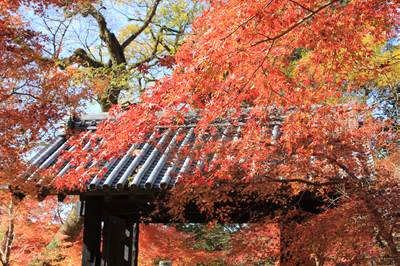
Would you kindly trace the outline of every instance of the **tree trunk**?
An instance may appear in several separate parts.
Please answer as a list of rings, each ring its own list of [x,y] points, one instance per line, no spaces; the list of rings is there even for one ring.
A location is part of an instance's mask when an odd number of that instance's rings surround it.
[[[76,203],[71,210],[65,222],[61,225],[59,229],[52,239],[46,247],[45,251],[42,253],[35,259],[29,264],[33,266],[36,265],[45,265],[49,264],[52,259],[49,255],[50,251],[61,248],[64,243],[75,241],[82,229],[83,222],[83,218],[79,214],[78,206]]]
[[[114,105],[118,104],[118,100],[120,93],[120,91],[124,89],[125,88],[116,88],[111,86],[111,87],[108,88],[98,96],[98,100],[101,107],[102,112],[108,112],[110,108]]]
[[[11,197],[10,202],[8,208],[8,223],[6,233],[5,231],[3,242],[1,243],[0,250],[0,262],[1,262],[3,266],[9,266],[10,264],[10,260],[11,250],[14,238],[14,197]]]
[[[69,214],[65,222],[61,226],[54,237],[52,241],[67,241],[71,242],[75,240],[79,234],[82,228],[83,223],[83,219],[79,214],[78,206],[79,205],[75,204]]]

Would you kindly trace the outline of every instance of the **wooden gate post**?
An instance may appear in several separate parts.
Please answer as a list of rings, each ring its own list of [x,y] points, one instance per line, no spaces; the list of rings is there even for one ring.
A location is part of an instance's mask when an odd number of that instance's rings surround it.
[[[102,201],[103,203],[102,197],[88,197],[83,201],[84,207],[84,227],[83,234],[82,257],[82,266],[100,266],[101,258],[100,252],[101,238],[101,221]]]
[[[128,219],[124,217],[119,217],[112,214],[106,210],[103,210],[103,218],[104,222],[103,229],[103,233],[102,266],[133,266],[137,265],[133,252],[134,243],[133,239],[135,235],[133,228],[133,223]]]

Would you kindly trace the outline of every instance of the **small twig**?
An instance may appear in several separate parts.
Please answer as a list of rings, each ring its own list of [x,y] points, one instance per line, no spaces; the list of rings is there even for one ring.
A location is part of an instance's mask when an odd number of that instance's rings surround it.
[[[267,51],[266,55],[264,57],[259,65],[254,71],[250,77],[247,81],[242,87],[242,89],[248,85],[250,81],[254,78],[255,74],[257,73],[260,68],[262,68],[262,67],[264,63],[268,57],[273,47],[274,43],[274,41],[272,41],[272,42],[268,48]]]
[[[291,2],[299,6],[305,10],[307,10],[307,11],[312,13],[314,11],[312,9],[308,8],[302,4],[294,0],[288,0]]]
[[[160,4],[161,0],[156,0],[152,6],[144,21],[143,25],[129,37],[121,44],[122,49],[124,49],[134,40],[146,29],[152,20],[156,13],[158,5]]]
[[[314,182],[303,179],[296,179],[298,178],[290,179],[277,179],[268,177],[264,177],[268,182],[287,183],[285,184],[294,183],[300,183],[308,185],[320,187],[320,186],[335,185],[339,184],[345,182],[343,181],[336,181],[318,182]]]
[[[260,40],[253,44],[252,46],[255,46],[265,42],[272,41],[274,41],[282,37],[290,32],[307,21],[315,15],[326,8],[339,1],[340,0],[333,0],[321,6],[315,10],[312,10],[310,14],[303,18],[298,21],[288,28],[282,31],[273,37],[267,37],[266,39]]]
[[[38,99],[37,97],[29,93],[17,92],[12,92],[11,95],[15,95],[26,96],[33,98],[36,100]]]

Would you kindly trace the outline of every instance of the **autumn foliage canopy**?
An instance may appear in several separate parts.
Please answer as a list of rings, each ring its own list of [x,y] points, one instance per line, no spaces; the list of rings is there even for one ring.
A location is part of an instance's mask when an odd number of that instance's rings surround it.
[[[398,185],[394,168],[367,162],[374,151],[387,151],[389,155],[396,147],[394,143],[398,135],[392,130],[387,121],[374,118],[371,107],[357,97],[361,87],[374,83],[374,79],[386,72],[390,64],[377,64],[373,59],[377,47],[396,37],[399,20],[399,2],[382,0],[326,1],[315,0],[305,1],[233,1],[212,1],[209,8],[193,23],[193,33],[177,52],[172,75],[164,78],[142,95],[141,102],[122,112],[117,108],[110,113],[116,117],[100,126],[93,137],[104,139],[104,146],[96,151],[81,151],[75,158],[77,166],[91,156],[108,159],[117,156],[132,143],[139,142],[157,126],[175,127],[184,124],[190,116],[197,119],[195,132],[196,136],[211,136],[216,133],[216,123],[225,123],[241,130],[229,138],[198,137],[193,148],[182,152],[195,161],[201,160],[203,164],[188,175],[180,176],[180,192],[172,207],[195,201],[201,211],[213,213],[213,202],[227,196],[214,189],[221,183],[248,184],[247,191],[256,191],[261,196],[280,201],[308,189],[315,190],[318,195],[338,195],[325,209],[344,203],[343,207],[308,222],[317,223],[323,227],[312,226],[316,235],[323,231],[329,234],[324,225],[341,210],[348,214],[334,224],[336,229],[350,227],[349,235],[362,233],[368,244],[374,236],[374,228],[379,228],[380,236],[387,244],[387,254],[394,256],[398,253],[391,234],[397,219],[385,224],[381,214],[396,213],[396,207],[387,202],[393,202]],[[331,248],[309,246],[311,250],[306,257],[318,260],[325,256],[335,261],[360,261],[379,252],[374,245],[366,247],[353,248],[357,253],[346,254],[352,248],[332,232],[326,242],[337,251],[334,255]],[[80,169],[57,181],[59,188],[80,184],[82,178],[91,178],[87,171]],[[359,216],[354,210],[364,209],[369,214],[364,217],[367,221],[358,227],[351,227],[349,222]],[[271,131],[275,117],[282,118],[277,138]],[[378,199],[385,188],[388,201],[383,205]],[[175,214],[179,216],[179,207],[175,207]],[[286,194],[282,197],[282,188]]]
[[[172,212],[178,217],[181,205],[194,201],[205,212],[213,213],[213,202],[224,197],[228,203],[230,198],[218,191],[219,184],[247,185],[246,190],[281,203],[310,189],[328,202],[316,217],[307,217],[306,223],[292,225],[300,235],[292,234],[291,253],[303,256],[300,243],[309,243],[306,258],[321,261],[359,262],[382,252],[393,257],[400,256],[392,235],[398,221],[399,179],[396,149],[398,134],[387,119],[377,119],[371,106],[360,97],[360,89],[374,84],[375,79],[386,73],[398,61],[390,57],[386,63],[375,59],[377,49],[398,36],[400,2],[396,0],[253,0],[207,1],[209,7],[193,22],[193,31],[168,64],[173,64],[172,74],[161,79],[140,96],[140,102],[123,111],[117,106],[109,113],[114,118],[103,123],[91,137],[95,141],[102,139],[102,146],[96,150],[77,149],[69,155],[75,168],[54,182],[58,189],[81,188],[94,172],[105,172],[100,167],[88,170],[80,166],[95,158],[99,160],[117,157],[133,143],[142,141],[157,126],[176,127],[196,118],[195,143],[190,149],[182,150],[181,156],[204,162],[188,174],[180,176],[176,192],[180,197],[173,199]],[[39,55],[43,41],[39,35],[29,30],[15,13],[20,4],[18,1],[0,1],[8,7],[0,10],[0,26],[4,34],[0,34],[1,77],[0,90],[0,177],[7,175],[11,164],[29,147],[21,144],[37,138],[43,129],[66,113],[68,108],[76,106],[83,95],[69,83],[68,72],[59,70],[51,60],[42,60]],[[247,262],[250,251],[254,251],[253,258],[267,259],[251,247],[262,244],[249,241],[243,244],[249,252],[244,254],[237,250],[236,261]],[[218,129],[217,123],[239,129],[228,138],[214,138]],[[267,227],[255,227],[252,233],[267,235]],[[321,232],[326,232],[325,244],[314,240]],[[265,238],[264,244],[273,243],[272,236]],[[354,237],[362,245],[353,246]],[[300,215],[286,210],[285,215]],[[38,12],[45,8],[38,2]],[[277,249],[271,248],[270,253],[276,255]],[[224,212],[216,219],[226,218]],[[381,245],[374,245],[376,239]],[[150,227],[145,230],[157,230]]]
[[[263,181],[271,184],[262,188],[272,193],[284,183],[296,191],[307,185],[320,185],[352,180],[381,178],[380,173],[365,164],[365,158],[372,150],[391,149],[391,144],[396,137],[395,133],[389,130],[383,131],[384,121],[379,121],[372,116],[370,107],[355,97],[361,86],[372,82],[374,77],[385,71],[385,65],[373,65],[374,47],[396,36],[398,21],[398,3],[394,1],[271,1],[212,1],[210,7],[194,22],[192,35],[179,50],[175,57],[176,64],[172,75],[162,79],[143,95],[140,102],[121,114],[117,108],[111,113],[119,117],[103,124],[93,137],[104,139],[103,147],[95,151],[76,152],[76,165],[86,162],[91,156],[109,158],[117,156],[131,143],[139,141],[157,125],[172,126],[181,125],[193,111],[198,120],[195,132],[200,137],[216,130],[212,125],[219,121],[240,127],[240,133],[228,139],[199,138],[190,152],[194,161],[200,160],[201,156],[214,159],[204,160],[204,167],[186,177],[182,177],[182,183],[191,185],[210,185],[226,180],[234,182]],[[90,178],[83,168],[56,182],[60,188],[68,184],[79,185],[81,178]],[[277,116],[283,120],[279,128],[278,138],[271,133],[271,124]]]

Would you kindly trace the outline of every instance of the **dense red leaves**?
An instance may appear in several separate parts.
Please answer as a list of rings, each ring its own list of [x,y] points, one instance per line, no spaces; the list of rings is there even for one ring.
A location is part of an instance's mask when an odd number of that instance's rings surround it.
[[[108,122],[101,126],[94,137],[104,139],[103,147],[95,153],[89,152],[78,153],[77,165],[90,155],[114,157],[127,148],[129,143],[139,141],[157,125],[174,125],[183,123],[190,110],[195,110],[199,121],[195,132],[198,137],[214,129],[210,126],[217,118],[237,126],[241,116],[243,124],[235,142],[233,137],[226,139],[222,145],[215,138],[199,140],[190,152],[193,160],[218,152],[218,156],[212,163],[206,162],[202,171],[194,175],[199,183],[212,184],[219,179],[240,181],[261,180],[277,184],[282,180],[302,184],[299,180],[311,181],[317,184],[334,182],[345,173],[346,177],[371,177],[371,172],[364,163],[364,155],[373,141],[374,149],[387,144],[388,133],[381,133],[382,124],[371,117],[367,106],[348,96],[367,81],[356,75],[370,59],[372,51],[371,42],[380,43],[392,37],[398,24],[398,2],[381,0],[329,1],[213,1],[210,9],[194,22],[193,35],[181,48],[175,57],[176,63],[173,74],[161,81],[142,96],[142,103],[133,106],[114,122]],[[278,140],[272,138],[273,116],[283,117]],[[75,172],[64,180],[81,180],[81,172]],[[192,174],[186,183],[192,185],[194,179]],[[67,182],[59,182],[59,188]]]
[[[194,265],[200,263],[208,263],[219,260],[223,252],[209,252],[201,250],[198,250],[191,248],[194,240],[190,234],[178,231],[174,226],[169,226],[158,224],[149,225],[140,225],[139,259],[140,265],[154,265],[154,261],[165,260],[170,260],[179,265]]]
[[[10,218],[14,226],[14,240],[12,241],[11,258],[11,265],[27,265],[33,261],[45,248],[57,230],[59,225],[59,221],[56,215],[57,206],[57,202],[55,198],[49,198],[45,201],[39,203],[36,199],[28,198],[22,201],[14,200],[12,210],[10,213],[10,194],[4,191],[0,191],[0,233],[2,236],[1,243],[4,243],[3,235],[4,237]]]
[[[292,239],[291,248],[292,255],[297,258],[301,258],[305,261],[318,261],[324,265],[335,265],[340,262],[352,264],[356,263],[363,264],[372,260],[378,261],[379,257],[385,254],[382,248],[378,243],[376,237],[376,225],[373,221],[368,209],[363,202],[355,200],[343,205],[338,208],[328,211],[296,227],[291,236],[287,236]]]
[[[186,150],[194,161],[208,157],[216,158],[193,174],[181,177],[182,190],[177,192],[178,199],[175,203],[179,215],[179,204],[195,201],[203,213],[214,213],[213,202],[230,202],[228,195],[217,191],[206,191],[205,187],[227,180],[236,182],[257,181],[248,187],[266,197],[277,192],[283,184],[292,184],[289,192],[295,194],[307,185],[320,186],[324,184],[352,182],[362,178],[378,180],[368,191],[357,186],[340,186],[340,196],[332,204],[339,207],[307,220],[302,225],[293,225],[292,235],[284,236],[290,239],[290,252],[298,257],[315,262],[363,263],[364,259],[383,254],[396,255],[391,233],[398,222],[397,216],[399,197],[397,160],[378,162],[373,170],[366,162],[369,147],[390,150],[390,144],[398,135],[389,131],[382,131],[383,124],[372,117],[367,105],[359,103],[352,94],[380,69],[365,69],[372,55],[374,44],[385,42],[397,33],[400,1],[373,0],[333,1],[314,0],[212,1],[210,8],[193,25],[194,34],[181,48],[174,58],[164,58],[159,64],[175,65],[174,73],[143,94],[141,103],[131,108],[114,121],[105,122],[91,138],[94,143],[103,138],[102,148],[95,151],[78,149],[64,156],[73,156],[74,169],[54,183],[60,189],[83,188],[84,182],[95,174],[100,175],[105,172],[100,163],[88,171],[84,166],[91,158],[100,162],[120,155],[131,143],[139,141],[157,125],[171,126],[184,123],[189,111],[195,110],[199,121],[196,130],[197,139],[194,148]],[[0,76],[4,78],[0,83],[1,150],[0,179],[15,173],[16,159],[28,147],[27,143],[36,139],[49,122],[59,119],[69,105],[75,103],[80,92],[65,89],[68,84],[66,77],[54,69],[51,62],[40,60],[41,38],[15,15],[21,1],[1,1],[0,18]],[[147,252],[141,254],[143,263],[151,263],[156,258],[166,258],[183,263],[209,262],[209,254],[187,248],[190,236],[176,231],[173,227],[157,226],[142,226],[141,248]],[[278,257],[277,238],[281,235],[273,224],[254,226],[234,237],[230,263],[248,263]],[[216,130],[212,125],[217,118],[238,127],[240,121],[240,133],[223,141],[199,137]],[[272,137],[273,116],[282,117],[278,139]],[[84,145],[80,141],[71,140],[71,144]],[[219,218],[225,218],[226,212],[221,213]],[[140,71],[147,71],[144,65]]]
[[[280,252],[280,238],[279,225],[275,223],[262,223],[250,224],[245,228],[239,231],[233,235],[231,244],[232,248],[227,254],[226,259],[227,262],[233,265],[240,265],[242,264],[247,265],[255,263],[263,263],[270,262],[270,263],[278,261]]]
[[[118,156],[130,143],[139,141],[157,125],[171,126],[184,123],[190,111],[195,111],[198,119],[194,148],[185,150],[194,161],[215,158],[207,162],[195,172],[180,178],[181,190],[175,190],[176,200],[170,205],[175,206],[173,214],[179,217],[182,204],[194,201],[202,212],[224,220],[229,210],[216,212],[214,202],[230,202],[231,198],[213,186],[227,179],[235,184],[251,181],[247,191],[257,191],[261,197],[273,198],[285,184],[289,196],[295,195],[310,185],[319,188],[325,185],[340,184],[334,204],[343,204],[340,208],[326,213],[299,226],[290,241],[292,252],[314,262],[324,260],[328,263],[332,261],[352,262],[382,253],[394,256],[399,252],[391,245],[392,235],[390,230],[396,222],[394,205],[378,200],[380,195],[389,188],[387,199],[393,199],[395,189],[390,189],[394,170],[380,164],[373,167],[367,163],[370,149],[391,151],[397,133],[382,130],[385,125],[372,117],[369,107],[352,96],[378,69],[364,69],[371,59],[374,44],[383,43],[395,35],[399,20],[399,2],[382,0],[326,1],[319,0],[251,1],[211,1],[211,7],[193,25],[193,36],[184,44],[176,55],[174,72],[142,95],[142,102],[132,107],[115,120],[104,123],[93,137],[104,139],[103,147],[96,152],[82,151],[76,161],[77,166],[90,156],[101,158]],[[259,227],[251,231],[255,237],[247,239],[242,246],[245,251],[231,258],[244,262],[270,255],[252,247],[264,239],[263,234],[268,227]],[[222,141],[217,138],[207,138],[207,133],[217,130],[211,125],[218,119],[240,128],[240,133]],[[78,170],[57,183],[60,189],[73,180],[79,182],[91,177]],[[373,232],[380,232],[387,244],[384,250],[377,248]],[[272,129],[275,119],[281,117],[279,137],[273,138]],[[359,180],[377,180],[374,186],[366,190]],[[276,248],[272,245],[272,254],[276,256]],[[215,188],[210,191],[204,190],[208,186]],[[275,196],[277,202],[286,200]],[[387,221],[380,219],[384,213]],[[321,195],[327,191],[320,188]]]
[[[196,242],[194,236],[189,233],[180,232],[172,225],[167,226],[163,225],[144,225],[140,226],[139,259],[140,264],[147,265],[153,265],[155,261],[164,260],[170,260],[179,265],[193,265],[197,263],[215,264],[222,263],[225,265],[248,265],[261,262],[273,262],[277,260],[279,253],[280,244],[279,233],[279,228],[276,224],[270,223],[260,223],[258,224],[250,224],[232,234],[232,237],[229,243],[230,248],[219,251],[206,251],[193,247]]]

